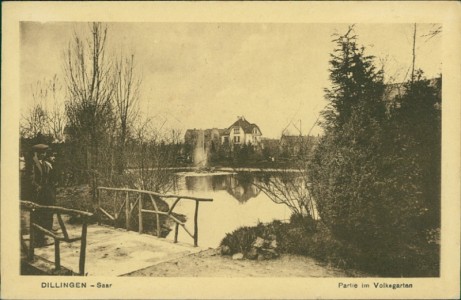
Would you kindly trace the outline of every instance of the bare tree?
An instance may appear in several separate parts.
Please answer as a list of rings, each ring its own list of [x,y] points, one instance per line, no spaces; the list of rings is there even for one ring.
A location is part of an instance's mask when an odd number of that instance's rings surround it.
[[[166,141],[160,133],[163,126],[155,127],[151,119],[148,118],[137,123],[134,131],[135,135],[131,143],[132,165],[135,166],[135,170],[132,170],[130,176],[135,179],[134,188],[149,190],[164,193],[165,193],[175,188],[175,176],[173,171],[169,168],[174,160],[173,152],[169,150],[173,143]],[[170,141],[175,137],[170,137]]]
[[[415,78],[415,71],[416,53],[417,47],[416,49],[417,29],[417,25],[418,24],[414,23],[413,31],[412,52],[411,76],[411,82],[414,82]],[[426,38],[423,43],[426,43],[433,38],[441,34],[442,32],[442,26],[439,24],[432,24],[431,29],[426,33],[419,36],[419,37]]]
[[[27,112],[22,116],[21,125],[21,136],[28,138],[32,138],[36,136],[40,133],[51,137],[55,141],[62,142],[65,123],[65,114],[63,106],[62,87],[56,74],[52,79],[39,81],[31,88],[33,103]]]
[[[79,155],[77,166],[90,173],[94,188],[98,184],[97,179],[102,177],[105,183],[120,185],[134,185],[134,181],[139,175],[128,174],[133,178],[128,178],[125,173],[129,166],[134,166],[140,173],[139,188],[164,192],[166,188],[171,182],[170,171],[164,167],[170,163],[172,155],[160,134],[162,128],[154,127],[152,120],[141,121],[139,117],[139,103],[141,78],[136,67],[134,55],[124,56],[122,52],[118,56],[112,55],[116,52],[108,48],[107,40],[108,32],[107,27],[99,23],[91,23],[89,29],[90,35],[86,37],[75,34],[65,54],[64,68],[68,98],[66,104],[66,111],[68,119],[68,132],[74,142],[73,148]]]
[[[266,194],[272,201],[278,204],[283,204],[289,207],[293,213],[304,216],[313,215],[313,204],[304,179],[296,170],[279,170],[281,171],[271,173],[267,171],[261,178],[254,180],[253,184]]]
[[[289,166],[279,169],[275,172],[262,169],[260,171],[260,176],[254,179],[253,184],[266,194],[274,203],[286,205],[294,214],[315,219],[318,217],[315,203],[310,192],[310,185],[307,171],[308,169],[309,156],[315,144],[314,138],[310,136],[300,138],[300,157]]]
[[[42,103],[36,103],[23,115],[22,115],[20,127],[20,132],[21,136],[27,138],[31,138],[36,137],[39,133],[46,134],[48,129],[47,125],[47,121],[48,117],[46,109]]]
[[[45,85],[42,81],[37,81],[36,84],[31,86],[31,91],[33,100],[33,104],[29,108],[26,113],[21,116],[21,121],[20,128],[22,137],[31,138],[35,137],[39,134],[47,134],[49,130],[48,125],[48,117],[47,104],[48,90]]]
[[[141,84],[141,80],[135,71],[134,56],[133,54],[129,57],[124,57],[121,55],[117,60],[115,66],[115,71],[116,75],[114,96],[115,108],[115,114],[117,119],[118,135],[117,155],[116,158],[117,171],[121,174],[125,170],[127,161],[125,153],[126,143],[129,133],[130,127],[137,117],[139,108],[138,104],[139,96],[139,89]]]
[[[411,82],[415,81],[414,80],[415,63],[416,59],[415,49],[416,43],[416,37],[417,27],[415,22],[414,27],[413,38],[412,55],[412,59],[411,76]]]
[[[48,88],[51,94],[50,96],[52,102],[50,105],[48,116],[48,122],[49,130],[53,137],[55,141],[60,142],[64,142],[64,131],[66,124],[66,116],[65,112],[64,99],[62,93],[62,85],[56,74],[54,77],[49,81]]]
[[[262,169],[260,171],[261,176],[253,181],[253,184],[266,194],[274,203],[287,205],[294,214],[304,217],[308,217],[316,220],[318,217],[315,201],[312,197],[310,182],[308,174],[308,168],[310,157],[316,144],[316,140],[311,134],[312,130],[319,122],[319,115],[306,136],[299,136],[298,141],[299,153],[297,159],[288,167],[283,168],[273,172]]]
[[[113,126],[113,112],[111,100],[114,93],[114,82],[113,67],[107,58],[106,52],[107,27],[99,23],[93,23],[89,25],[90,37],[82,37],[75,33],[65,54],[64,70],[68,97],[66,104],[69,131],[74,140],[78,140],[82,147],[83,157],[83,163],[86,170],[94,171],[113,160],[106,156],[108,152],[102,149],[103,145],[110,145],[107,139],[111,139],[110,130]]]

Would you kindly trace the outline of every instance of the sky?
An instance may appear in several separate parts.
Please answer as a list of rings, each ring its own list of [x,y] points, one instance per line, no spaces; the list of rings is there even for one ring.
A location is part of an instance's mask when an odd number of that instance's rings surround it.
[[[179,129],[183,133],[190,128],[228,128],[240,115],[259,126],[265,138],[279,138],[283,130],[288,126],[294,134],[294,127],[289,123],[301,124],[301,133],[321,134],[321,127],[313,126],[327,102],[324,98],[324,89],[329,87],[329,56],[333,49],[332,34],[345,33],[349,24],[265,23],[108,23],[108,59],[119,52],[135,54],[136,68],[142,78],[140,101],[141,113],[163,125],[164,129]],[[83,36],[88,33],[88,23],[65,22],[53,23],[21,22],[21,63],[20,78],[21,114],[26,114],[28,109],[34,102],[31,91],[37,82],[51,79],[55,74],[63,84],[63,55],[74,33]],[[387,82],[401,82],[408,78],[412,60],[413,24],[367,24],[355,24],[359,44],[365,45],[367,54],[376,56],[376,65],[384,68]],[[436,28],[438,24],[417,24],[416,68],[421,68],[429,78],[442,73],[441,55],[442,39],[441,34],[428,40],[427,33]],[[58,98],[65,101],[65,87]]]

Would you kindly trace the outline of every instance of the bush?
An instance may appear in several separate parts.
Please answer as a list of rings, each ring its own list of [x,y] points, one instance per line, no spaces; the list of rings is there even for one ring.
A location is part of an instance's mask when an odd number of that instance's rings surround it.
[[[282,253],[286,253],[304,255],[312,255],[312,249],[316,249],[313,245],[313,237],[315,232],[311,220],[304,219],[299,216],[293,215],[291,223],[286,223],[276,220],[267,224],[260,223],[256,226],[252,227],[242,227],[229,234],[221,241],[220,246],[229,248],[228,254],[243,253],[247,253],[251,248],[254,241],[259,237],[269,241],[275,237],[277,244],[277,250]],[[320,254],[314,256],[321,258]]]
[[[253,242],[259,237],[265,239],[270,239],[275,236],[277,243],[277,250],[282,253],[309,256],[333,265],[339,267],[348,267],[355,266],[353,262],[353,254],[357,253],[356,249],[351,249],[349,245],[346,245],[336,240],[327,228],[319,222],[293,214],[289,223],[283,223],[279,221],[274,221],[268,224],[259,224],[253,227],[242,227],[227,235],[221,242],[221,247],[228,247],[228,254],[232,255],[236,253],[241,253],[246,254],[251,250]]]
[[[228,247],[230,255],[237,253],[247,253],[251,248],[253,243],[258,236],[264,239],[269,239],[272,234],[278,237],[276,233],[275,227],[283,226],[281,222],[273,221],[275,222],[271,224],[275,224],[277,225],[268,226],[260,223],[256,226],[252,227],[242,227],[236,230],[231,233],[226,235],[219,245],[222,247]]]

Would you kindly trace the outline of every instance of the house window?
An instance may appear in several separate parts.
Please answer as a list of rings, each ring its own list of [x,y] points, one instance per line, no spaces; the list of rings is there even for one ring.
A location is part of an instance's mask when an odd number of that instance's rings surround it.
[[[240,136],[234,136],[234,143],[238,143],[236,144],[240,143]]]
[[[240,133],[239,129],[241,128],[239,127],[235,127],[234,130],[234,134],[239,134]]]

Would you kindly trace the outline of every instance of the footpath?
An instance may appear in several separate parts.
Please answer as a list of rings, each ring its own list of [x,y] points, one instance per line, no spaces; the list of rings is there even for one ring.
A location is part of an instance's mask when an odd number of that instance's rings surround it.
[[[277,259],[259,261],[255,260],[234,260],[229,256],[221,256],[217,249],[210,249],[165,262],[124,275],[127,276],[141,276],[164,277],[362,277],[367,275],[354,271],[346,271],[323,264],[312,258],[296,255],[289,255],[283,254]]]

